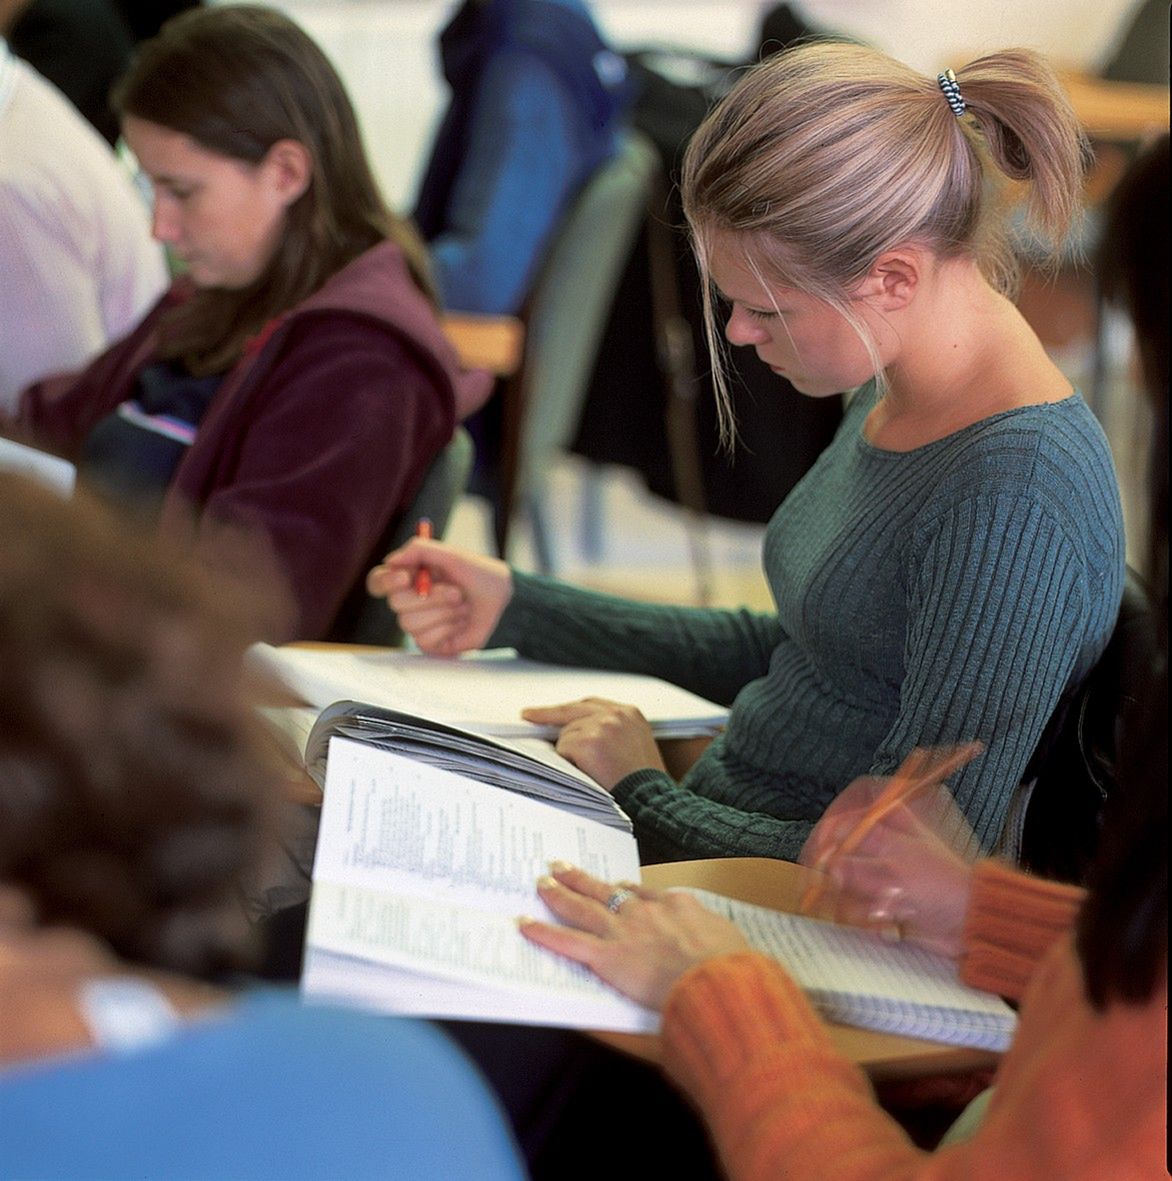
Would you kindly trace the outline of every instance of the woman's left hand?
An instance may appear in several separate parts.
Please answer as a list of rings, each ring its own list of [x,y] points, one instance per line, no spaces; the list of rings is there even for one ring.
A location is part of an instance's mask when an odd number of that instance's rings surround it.
[[[521,933],[530,941],[589,967],[604,981],[645,1006],[661,1010],[675,982],[691,968],[713,957],[749,950],[748,942],[733,924],[709,910],[690,894],[658,891],[635,885],[615,887],[563,862],[552,865],[551,875],[538,881],[538,893],[566,927],[527,919],[521,922]]]
[[[591,697],[567,704],[527,709],[522,712],[522,718],[535,723],[562,727],[556,745],[557,752],[592,777],[607,791],[611,791],[618,782],[633,771],[649,768],[667,770],[649,724],[637,708],[600,698]]]

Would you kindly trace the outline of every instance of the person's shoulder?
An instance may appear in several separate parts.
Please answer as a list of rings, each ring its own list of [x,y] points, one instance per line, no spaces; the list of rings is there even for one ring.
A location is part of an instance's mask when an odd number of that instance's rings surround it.
[[[955,481],[971,480],[994,487],[1045,490],[1052,487],[1055,491],[1116,479],[1110,448],[1101,425],[1078,391],[1059,401],[1031,404],[998,413],[968,426],[947,441],[948,471]]]
[[[54,86],[25,63],[10,57],[5,66],[18,68],[7,118],[0,122],[0,174],[11,187],[8,193],[26,199],[43,220],[50,209],[56,224],[64,221],[87,226],[90,232],[112,239],[112,249],[137,248],[159,252],[151,238],[149,217],[144,198],[137,191],[128,169],[109,145]]]
[[[346,313],[361,315],[392,326],[406,322],[438,329],[438,313],[413,279],[403,249],[389,239],[373,244],[330,275],[318,289],[289,311],[289,319],[307,314]]]
[[[1078,392],[1061,401],[1024,406],[989,417],[951,436],[933,458],[934,474],[930,495],[917,519],[919,536],[933,534],[944,521],[1000,523],[999,530],[1049,528],[1089,554],[1096,554],[1094,564],[1113,563],[1123,529],[1117,477],[1108,441],[1093,413]]]
[[[424,371],[431,382],[448,388],[454,396],[463,379],[459,357],[444,331],[438,311],[413,280],[402,249],[389,239],[371,247],[334,274],[318,290],[279,319],[275,332],[283,349],[318,350],[328,345],[337,349],[352,348],[361,352],[366,361],[394,369],[409,367]]]

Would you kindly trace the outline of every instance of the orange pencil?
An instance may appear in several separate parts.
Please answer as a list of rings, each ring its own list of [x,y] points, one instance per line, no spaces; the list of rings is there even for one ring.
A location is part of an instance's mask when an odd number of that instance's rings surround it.
[[[422,597],[427,597],[431,589],[431,572],[426,566],[420,566],[415,574],[414,587],[416,594]],[[432,524],[428,518],[420,518],[417,527],[417,536],[429,540],[432,536]]]
[[[823,854],[813,868],[824,872],[834,858],[852,853],[883,818],[925,789],[939,784],[949,775],[967,763],[984,748],[979,741],[961,745],[931,749],[917,748],[911,752],[894,774],[887,785],[855,826],[839,844]],[[806,914],[823,892],[825,878],[814,879],[799,901],[799,911]]]

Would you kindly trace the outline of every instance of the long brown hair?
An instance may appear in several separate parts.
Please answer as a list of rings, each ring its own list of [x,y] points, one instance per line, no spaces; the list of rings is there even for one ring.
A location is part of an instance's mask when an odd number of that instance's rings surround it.
[[[312,179],[305,193],[290,207],[281,241],[261,276],[245,290],[203,289],[170,314],[160,355],[181,358],[193,373],[223,372],[239,358],[247,341],[269,321],[319,289],[330,276],[387,237],[402,246],[418,286],[436,302],[425,247],[408,222],[389,211],[379,191],[363,147],[355,113],[340,78],[317,44],[287,16],[268,8],[234,5],[195,9],[167,22],[157,37],[145,43],[113,97],[117,111],[186,135],[209,151],[250,164],[259,164],[276,142],[289,138],[304,146],[312,162]]]

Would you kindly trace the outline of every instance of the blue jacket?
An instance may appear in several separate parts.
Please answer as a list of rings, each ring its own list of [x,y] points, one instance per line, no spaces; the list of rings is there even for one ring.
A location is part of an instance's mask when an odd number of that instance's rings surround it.
[[[606,47],[582,0],[466,0],[440,37],[441,59],[452,97],[435,141],[418,197],[415,218],[432,248],[439,286],[446,306],[463,311],[499,314],[519,311],[561,211],[590,174],[617,151],[617,133],[632,95],[625,61]]]

